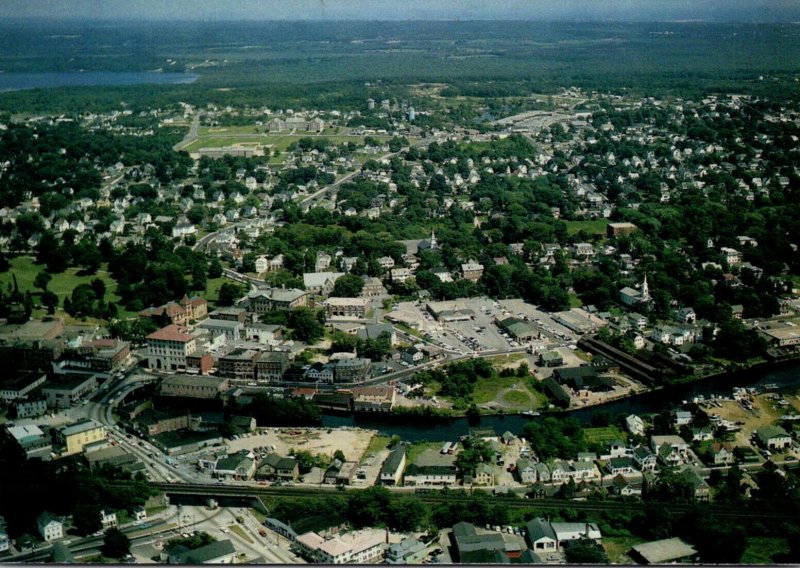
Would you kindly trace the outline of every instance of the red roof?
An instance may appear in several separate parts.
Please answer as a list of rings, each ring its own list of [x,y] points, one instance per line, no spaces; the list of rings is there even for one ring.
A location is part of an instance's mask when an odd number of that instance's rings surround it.
[[[147,339],[173,341],[186,343],[194,339],[193,335],[189,335],[187,329],[173,324],[171,324],[147,336]]]

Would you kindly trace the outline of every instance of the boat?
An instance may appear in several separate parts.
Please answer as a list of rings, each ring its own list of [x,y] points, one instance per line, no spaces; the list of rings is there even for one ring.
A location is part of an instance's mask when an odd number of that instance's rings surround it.
[[[768,383],[763,385],[763,389],[766,391],[771,391],[779,389],[779,385],[775,383]]]
[[[527,411],[522,412],[523,415],[530,416],[540,416],[541,412],[529,410]]]

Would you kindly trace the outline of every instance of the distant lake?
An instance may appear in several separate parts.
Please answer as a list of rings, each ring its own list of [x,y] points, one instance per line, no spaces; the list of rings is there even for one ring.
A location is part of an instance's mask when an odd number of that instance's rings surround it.
[[[80,86],[111,86],[145,84],[180,84],[191,83],[198,79],[197,75],[185,73],[143,72],[105,72],[89,71],[87,72],[47,72],[25,73],[16,72],[6,73],[0,73],[0,92],[28,89],[69,87]]]

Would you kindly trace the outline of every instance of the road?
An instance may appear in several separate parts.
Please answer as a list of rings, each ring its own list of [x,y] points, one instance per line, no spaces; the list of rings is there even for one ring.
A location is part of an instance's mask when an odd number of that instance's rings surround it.
[[[188,132],[182,141],[173,146],[173,150],[180,151],[187,147],[197,140],[199,135],[199,129],[201,116],[201,112],[197,111],[194,116]]]

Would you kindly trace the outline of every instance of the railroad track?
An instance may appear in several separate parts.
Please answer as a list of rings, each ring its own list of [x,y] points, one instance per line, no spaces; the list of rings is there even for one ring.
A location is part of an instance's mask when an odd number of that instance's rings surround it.
[[[243,498],[268,497],[290,498],[295,497],[316,497],[339,494],[335,487],[327,488],[257,487],[237,487],[207,484],[184,484],[154,483],[153,486],[167,493],[178,495],[233,497]],[[573,501],[553,499],[527,499],[497,496],[492,498],[492,502],[514,509],[528,509],[551,510],[571,509],[577,511],[635,513],[644,511],[651,502],[645,501]],[[798,513],[777,511],[773,508],[769,509],[744,506],[740,507],[717,505],[710,503],[670,503],[669,510],[673,513],[688,513],[698,508],[718,517],[749,519],[783,519],[797,521],[800,517]],[[465,491],[455,490],[443,495],[440,491],[424,492],[393,492],[399,497],[415,497],[424,503],[433,504],[471,502],[473,497]]]

